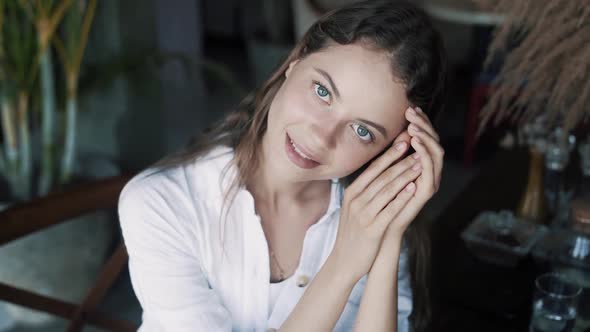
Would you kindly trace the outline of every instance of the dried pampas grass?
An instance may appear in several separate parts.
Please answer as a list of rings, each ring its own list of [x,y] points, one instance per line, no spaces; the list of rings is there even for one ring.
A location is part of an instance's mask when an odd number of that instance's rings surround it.
[[[527,121],[539,115],[546,115],[549,124],[563,126],[570,129],[582,121],[587,120],[590,114],[590,0],[474,0],[479,5],[504,16],[504,20],[496,30],[488,50],[487,67],[499,55],[503,57],[503,62],[498,75],[494,82],[494,88],[481,114],[480,133],[491,121],[496,125],[501,121],[507,119],[520,122]]]

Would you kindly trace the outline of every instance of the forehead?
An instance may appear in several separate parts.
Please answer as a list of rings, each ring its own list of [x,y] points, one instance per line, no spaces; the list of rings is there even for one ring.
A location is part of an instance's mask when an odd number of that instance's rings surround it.
[[[301,61],[305,69],[314,72],[316,68],[326,71],[332,78],[340,94],[340,99],[334,98],[334,102],[353,117],[361,117],[379,123],[385,127],[390,135],[395,135],[399,132],[404,121],[404,112],[409,105],[403,83],[395,77],[390,56],[384,52],[358,44],[350,45],[334,45],[312,54]]]

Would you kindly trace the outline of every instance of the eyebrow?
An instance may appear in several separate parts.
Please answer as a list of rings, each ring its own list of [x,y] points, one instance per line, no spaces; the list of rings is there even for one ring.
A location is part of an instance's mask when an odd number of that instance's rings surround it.
[[[385,138],[387,137],[387,133],[384,127],[378,124],[368,120],[360,118],[356,118],[356,121],[362,122],[371,126],[378,130]]]
[[[314,67],[315,70],[325,78],[328,82],[331,88],[334,92],[337,98],[340,98],[340,94],[330,75],[325,71],[321,69],[317,68]]]

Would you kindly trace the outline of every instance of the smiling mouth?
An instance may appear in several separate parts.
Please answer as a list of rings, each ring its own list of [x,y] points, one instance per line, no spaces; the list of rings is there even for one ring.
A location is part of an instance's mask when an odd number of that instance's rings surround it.
[[[289,138],[290,144],[292,145],[294,149],[302,158],[316,162],[317,162],[307,155],[302,151],[301,151],[290,137]]]
[[[296,165],[300,167],[300,168],[309,169],[316,167],[321,164],[315,160],[310,156],[304,152],[302,148],[298,147],[296,143],[291,139],[287,132],[285,138],[285,147],[287,155],[291,161]]]

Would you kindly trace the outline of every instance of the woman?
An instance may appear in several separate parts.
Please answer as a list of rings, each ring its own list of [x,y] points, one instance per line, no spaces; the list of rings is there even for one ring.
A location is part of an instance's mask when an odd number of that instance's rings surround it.
[[[119,216],[130,259],[129,264],[133,286],[144,311],[141,331],[213,331],[278,329],[282,331],[408,331],[411,320],[416,329],[423,327],[428,314],[424,285],[424,238],[420,238],[415,227],[407,227],[439,186],[443,151],[428,116],[439,108],[445,75],[445,64],[440,39],[422,12],[408,3],[388,1],[363,1],[329,13],[314,24],[268,81],[261,88],[187,150],[144,171],[127,184],[120,197]]]

